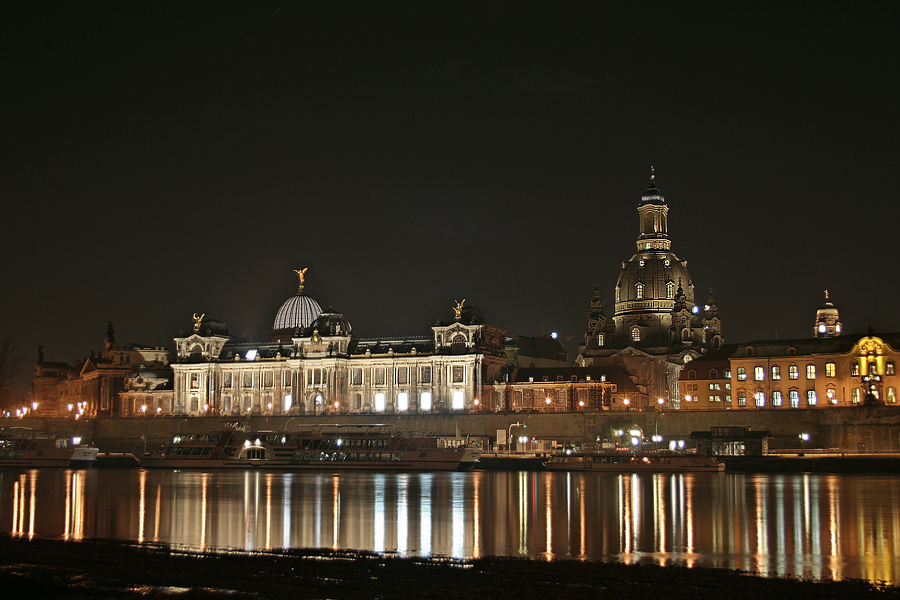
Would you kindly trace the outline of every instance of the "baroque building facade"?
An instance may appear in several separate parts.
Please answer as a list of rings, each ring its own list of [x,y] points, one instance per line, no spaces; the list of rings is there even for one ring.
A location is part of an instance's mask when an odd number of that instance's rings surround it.
[[[705,305],[695,303],[695,287],[687,268],[687,261],[681,259],[673,252],[668,232],[668,204],[656,185],[655,174],[651,168],[650,186],[644,193],[638,206],[639,230],[635,252],[630,259],[623,261],[616,285],[614,311],[611,319],[606,315],[598,286],[591,301],[587,331],[575,362],[579,366],[617,366],[629,372],[638,390],[633,408],[644,409],[662,404],[670,408],[680,408],[682,396],[678,387],[679,374],[686,363],[723,344],[722,325],[711,289]]]
[[[109,322],[103,349],[97,356],[92,352],[90,357],[73,365],[61,362],[49,362],[44,360],[43,347],[39,348],[31,389],[33,404],[36,416],[57,417],[112,417],[133,416],[140,413],[139,407],[128,394],[129,380],[141,380],[136,385],[148,392],[152,390],[158,395],[171,390],[171,372],[169,368],[169,353],[165,348],[131,344],[117,347],[113,324]],[[167,414],[171,409],[170,405],[166,407]]]
[[[359,338],[353,335],[351,323],[340,313],[320,310],[318,303],[304,294],[305,270],[296,272],[300,280],[299,292],[282,305],[275,317],[271,339],[265,342],[248,342],[232,337],[223,323],[203,315],[194,315],[193,333],[175,338],[174,385],[174,412],[189,415],[240,415],[244,414],[311,415],[330,413],[415,413],[467,411],[483,407],[493,409],[493,382],[502,378],[507,359],[504,350],[505,329],[486,323],[480,310],[465,305],[465,299],[454,307],[454,319],[446,324],[438,319],[429,336],[394,338]]]
[[[751,341],[712,353],[689,363],[681,373],[684,408],[715,410],[816,410],[837,407],[875,405],[897,406],[899,382],[895,368],[900,360],[900,333],[876,334],[843,334],[839,312],[826,291],[824,302],[817,309],[812,338]]]

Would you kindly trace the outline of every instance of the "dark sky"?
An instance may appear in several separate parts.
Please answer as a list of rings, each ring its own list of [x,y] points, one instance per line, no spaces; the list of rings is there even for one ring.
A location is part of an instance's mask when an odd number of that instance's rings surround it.
[[[308,295],[346,315],[360,336],[426,335],[437,317],[451,318],[453,301],[464,298],[513,335],[555,331],[581,338],[594,285],[599,284],[609,310],[621,262],[633,255],[638,230],[637,206],[652,164],[670,207],[669,230],[677,256],[686,258],[701,302],[713,286],[728,341],[809,336],[823,289],[830,289],[848,332],[900,330],[896,257],[899,58],[896,3],[614,3],[370,2],[183,2],[21,3],[1,8],[0,195],[3,201],[0,336],[14,339],[33,360],[41,343],[47,360],[73,361],[101,348],[107,320],[115,321],[118,342],[167,346],[195,311],[218,317],[248,339],[266,338],[276,310],[296,289],[292,269],[307,267]]]

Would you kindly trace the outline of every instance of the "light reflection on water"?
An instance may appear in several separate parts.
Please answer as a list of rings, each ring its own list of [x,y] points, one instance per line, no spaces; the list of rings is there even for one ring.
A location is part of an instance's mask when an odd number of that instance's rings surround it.
[[[900,481],[891,476],[692,474],[629,474],[502,472],[446,473],[331,473],[243,471],[218,472],[147,470],[0,470],[0,530],[22,537],[46,536],[72,540],[99,537],[174,544],[191,548],[235,548],[247,550],[289,548],[359,549],[413,556],[478,557],[488,555],[523,556],[541,560],[569,558],[731,567],[764,574],[840,579],[855,578],[896,583],[900,574]]]

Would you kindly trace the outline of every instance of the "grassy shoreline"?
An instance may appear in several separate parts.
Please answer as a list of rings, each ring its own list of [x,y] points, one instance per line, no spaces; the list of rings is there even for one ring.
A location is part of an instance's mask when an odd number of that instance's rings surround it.
[[[765,578],[727,569],[670,567],[567,560],[549,562],[493,557],[462,561],[454,560],[401,558],[361,552],[314,550],[252,553],[196,553],[173,550],[164,545],[145,545],[109,540],[71,542],[49,539],[21,539],[0,534],[0,587],[6,597],[80,598],[248,598],[283,599],[434,598],[557,599],[653,597],[662,599],[759,598],[796,600],[800,598],[833,599],[900,598],[900,588],[859,581],[821,582],[784,578]]]

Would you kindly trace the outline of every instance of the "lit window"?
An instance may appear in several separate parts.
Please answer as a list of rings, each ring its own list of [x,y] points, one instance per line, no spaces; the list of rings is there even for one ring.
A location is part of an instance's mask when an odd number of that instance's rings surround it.
[[[790,365],[789,370],[789,379],[792,380],[797,380],[799,376],[799,369],[797,365]]]
[[[639,327],[634,327],[632,328],[631,335],[632,341],[640,341],[640,331]]]
[[[772,367],[772,380],[779,380],[781,379],[781,375],[780,366],[776,365]]]
[[[811,364],[806,366],[806,377],[809,381],[816,378],[816,366]]]
[[[645,261],[644,259],[640,259],[639,261],[639,265],[640,267],[644,267],[645,265]]]
[[[807,390],[807,404],[810,406],[815,406],[817,403],[817,396],[815,390]]]
[[[668,283],[667,281],[666,287],[667,299],[674,299],[675,290],[675,286],[673,282],[669,281]]]
[[[782,393],[779,391],[774,391],[772,395],[772,405],[776,407],[782,407]]]
[[[853,404],[859,404],[860,400],[860,392],[859,388],[853,388],[852,391],[851,396],[851,400]]]
[[[430,411],[432,408],[432,396],[431,392],[422,392],[420,395],[419,409],[423,411]]]
[[[748,378],[747,377],[746,371],[744,367],[738,367],[737,373],[737,377],[738,381],[744,381]]]
[[[637,283],[635,287],[636,287],[636,299],[642,299],[643,297],[643,293],[644,285],[641,283]]]
[[[407,411],[409,407],[409,398],[408,393],[404,392],[400,392],[397,397],[397,407],[398,411]]]
[[[894,362],[890,361],[886,363],[885,368],[885,375],[894,375],[895,373]]]
[[[383,412],[385,409],[385,402],[386,398],[384,393],[376,393],[374,399],[374,410],[377,412]]]
[[[461,410],[465,408],[465,399],[464,392],[460,391],[454,391],[452,397],[452,409],[457,410]]]
[[[789,400],[791,408],[799,408],[799,391],[795,390],[789,390]]]
[[[764,407],[765,405],[765,396],[763,392],[757,392],[754,394],[756,406],[759,407]]]
[[[889,387],[887,391],[886,402],[892,404],[896,403],[896,392],[894,387]]]
[[[723,374],[723,377],[727,379],[730,379],[731,377],[731,371],[730,369],[726,369]]]
[[[713,383],[709,383],[709,388],[710,390],[714,390],[715,388],[714,389],[714,385]]]
[[[738,395],[738,407],[742,407],[746,406],[746,396],[745,392],[739,392]]]
[[[832,362],[828,362],[825,366],[825,371],[826,377],[836,377],[836,365]]]
[[[601,333],[597,335],[597,339],[598,345],[602,347],[604,344],[604,334]]]
[[[754,369],[754,380],[757,381],[763,381],[764,379],[764,367],[760,366],[756,366]]]
[[[859,363],[855,361],[851,363],[851,376],[860,376],[860,372]]]

